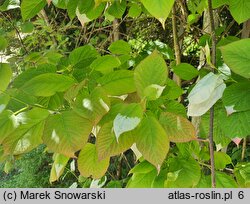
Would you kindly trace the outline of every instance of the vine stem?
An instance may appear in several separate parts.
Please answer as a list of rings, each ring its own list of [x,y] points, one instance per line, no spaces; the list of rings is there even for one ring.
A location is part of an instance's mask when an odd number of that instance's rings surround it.
[[[209,144],[210,154],[211,172],[211,176],[212,188],[216,188],[215,168],[214,155],[214,143],[213,138],[214,120],[214,106],[212,106],[210,110],[210,114],[209,133]],[[216,68],[216,42],[215,27],[213,11],[212,6],[212,0],[208,0],[208,10],[211,28],[212,45],[211,54],[211,59],[212,63]],[[215,72],[215,70],[212,66],[211,68],[213,73]]]
[[[176,5],[175,3],[172,9],[172,28],[173,32],[174,48],[175,52],[176,64],[177,65],[181,63],[181,55],[179,43],[177,29],[176,11]],[[181,81],[179,77],[174,74],[173,78],[174,82],[175,80],[177,84],[179,86],[181,86]]]

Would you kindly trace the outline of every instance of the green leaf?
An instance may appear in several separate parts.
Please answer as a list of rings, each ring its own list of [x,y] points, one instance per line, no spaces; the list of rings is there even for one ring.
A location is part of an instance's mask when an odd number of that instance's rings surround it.
[[[124,0],[119,0],[121,1],[116,1],[112,2],[112,4],[108,9],[107,11],[108,13],[116,18],[122,18],[123,15],[126,9],[126,1]]]
[[[0,91],[5,91],[9,84],[12,77],[12,72],[11,68],[8,64],[2,63],[0,63],[0,83],[1,81],[0,86]]]
[[[225,153],[223,152],[214,152],[215,165],[215,169],[223,169],[225,168],[227,164],[231,164],[232,162],[231,157]]]
[[[47,74],[42,74],[38,76],[35,77],[24,84],[21,89],[25,92],[32,95],[39,96],[44,96],[46,97],[54,95],[57,92],[63,92],[65,91],[73,85],[75,81],[73,78],[66,76],[58,74],[50,73],[45,73]]]
[[[52,0],[52,3],[58,8],[62,9],[66,9],[67,8],[67,4],[68,4],[70,0]],[[71,0],[70,4],[72,2]]]
[[[237,188],[238,186],[233,177],[232,176],[225,173],[216,171],[216,186],[219,188]],[[209,176],[210,181],[211,183],[211,179]]]
[[[130,131],[134,129],[138,126],[141,121],[143,117],[143,111],[140,105],[140,104],[131,103],[131,104],[124,106],[119,112],[116,116],[113,122],[114,131],[116,138],[119,144],[119,137],[124,133]]]
[[[241,111],[245,111],[250,110],[250,102],[249,104],[250,98],[250,82],[246,81],[248,82],[244,82],[236,83],[226,88],[222,98],[223,102],[226,107],[226,108],[230,109],[228,114],[231,114],[232,112]]]
[[[212,6],[213,8],[217,8],[223,5],[229,4],[229,1],[231,0],[212,0]]]
[[[145,90],[148,86],[153,85],[164,86],[166,82],[167,78],[167,69],[168,71],[165,61],[156,51],[142,61],[140,63],[136,68],[134,74],[134,79],[138,94],[141,98],[145,98]]]
[[[43,9],[47,3],[46,0],[23,0],[21,4],[21,12],[23,20],[25,20],[29,19],[33,17]]]
[[[90,45],[84,45],[86,46],[79,47],[72,51],[69,56],[69,60],[72,66],[77,66],[78,64],[82,64],[89,63],[90,58],[92,60],[91,63],[97,56],[98,58],[99,54],[96,50],[95,48]]]
[[[86,94],[82,94],[78,95],[74,104],[74,109],[77,113],[85,118],[87,118],[92,121],[93,121],[94,124],[97,124],[106,113],[109,112],[110,108],[110,101],[106,93],[102,88],[98,87],[93,90],[93,91],[90,95]]]
[[[78,158],[78,168],[82,176],[87,177],[93,176],[92,177],[92,178],[97,179],[101,178],[104,175],[108,168],[109,164],[109,158],[104,159],[100,161],[99,161],[97,153],[96,146],[92,144],[89,143],[84,146],[84,147],[81,151]]]
[[[197,69],[196,69],[191,65],[187,63],[182,63],[173,67],[174,73],[180,77],[182,79],[186,80],[190,80],[197,76],[199,73]]]
[[[13,113],[11,111],[7,110],[0,113],[0,145],[6,137],[18,126],[17,120]]]
[[[93,61],[93,63],[89,66],[93,69],[102,73],[102,74],[106,74],[112,72],[114,68],[119,67],[121,64],[120,60],[118,58],[111,55],[107,55],[100,57]]]
[[[109,49],[113,54],[122,55],[130,55],[130,54],[132,51],[130,45],[126,42],[122,40],[119,40],[114,42],[109,46],[108,50]]]
[[[43,135],[43,140],[50,150],[70,157],[74,157],[74,153],[82,148],[87,142],[90,133],[92,129],[92,123],[87,119],[81,117],[73,111],[66,111],[61,113],[50,115],[46,121],[45,128]]]
[[[0,114],[4,111],[7,106],[7,104],[8,104],[10,100],[10,96],[4,93],[0,94]]]
[[[175,114],[166,112],[160,115],[159,121],[165,130],[167,135],[168,136],[170,141],[173,142],[177,143],[178,142],[188,142],[196,139],[196,134],[195,129],[191,122],[187,120],[187,119]]]
[[[134,18],[139,17],[142,11],[141,5],[136,2],[137,3],[133,3],[132,1],[132,4],[129,9],[128,16]]]
[[[134,75],[133,71],[125,70],[118,70],[105,75],[97,80],[106,91],[107,93],[111,95],[116,96],[122,95],[135,92],[136,90],[133,77]]]
[[[250,7],[250,1],[246,0],[229,0],[229,9],[233,17],[237,22],[238,24],[242,23],[246,21],[250,18],[250,11],[249,13]]]
[[[226,86],[223,80],[221,75],[215,75],[214,73],[210,72],[197,83],[188,96],[189,103],[188,108],[188,115],[191,116],[200,116],[204,114],[221,98],[223,93]]]
[[[4,51],[8,46],[8,41],[6,40],[7,39],[1,36],[0,37],[0,51]]]
[[[226,116],[220,118],[221,123],[221,127],[227,137],[234,138],[238,137],[239,138],[244,138],[250,135],[250,128],[249,130],[250,124],[250,111],[245,111],[241,112],[237,112],[230,115],[226,117]]]
[[[54,154],[54,161],[51,169],[50,176],[50,183],[51,183],[58,180],[63,173],[64,169],[67,164],[69,160],[69,157],[67,157],[61,154]]]
[[[250,163],[238,163],[235,168],[234,170],[234,174],[236,177],[237,182],[239,185],[239,187],[244,188],[249,188],[250,186]]]
[[[162,94],[162,95],[167,97],[167,99],[171,99],[172,100],[176,99],[183,94],[183,90],[176,84],[176,82],[168,78],[167,79],[166,85],[167,83],[167,85]]]
[[[55,73],[56,71],[56,67],[54,65],[48,64],[44,64],[40,65],[36,68],[31,68],[23,72],[17,76],[13,82],[12,86],[15,88],[19,88],[23,86],[26,82],[35,77],[42,74],[49,73]]]
[[[17,115],[17,122],[16,129],[12,132],[4,139],[3,144],[5,154],[13,154],[17,155],[22,154],[28,152],[39,145],[40,144],[42,144],[42,135],[44,128],[44,124],[49,114],[47,110],[36,108],[33,109],[27,112],[23,112]]]
[[[163,0],[153,0],[155,1],[149,0],[141,0],[141,1],[146,9],[150,12],[149,13],[160,21],[164,29],[165,27],[165,22],[170,13],[172,8],[174,4],[174,0],[167,0],[169,1]]]
[[[19,8],[20,6],[20,0],[4,0],[1,2],[5,2],[0,6],[0,11],[7,11],[12,9]]]
[[[155,179],[157,175],[157,172],[154,166],[148,162],[146,161],[144,161],[138,164],[132,169],[131,168],[130,173],[134,174],[132,176],[128,182],[126,188],[151,188]]]
[[[33,29],[34,31],[34,26],[32,22],[26,22],[22,24],[21,27],[21,31],[24,33],[32,33]]]
[[[144,158],[154,165],[157,169],[159,171],[162,164],[168,152],[169,148],[169,139],[165,131],[158,121],[153,117],[149,116],[144,118],[136,130],[136,145],[138,149],[142,154]]]
[[[130,148],[135,141],[135,136],[130,132],[122,134],[119,138],[119,142],[117,142],[116,135],[115,137],[113,126],[113,122],[111,121],[102,126],[97,135],[96,147],[97,149],[99,161],[107,157],[109,157],[117,155],[125,151]]]
[[[230,138],[226,136],[225,132],[223,131],[223,127],[222,120],[227,117],[226,114],[225,109],[222,104],[223,103],[217,103],[214,107],[214,126],[213,131],[214,137],[214,141],[216,145],[221,147],[222,148],[227,146],[231,141],[231,139]],[[210,113],[208,112],[201,117],[200,133],[200,137],[203,138],[207,138],[209,134],[210,118]]]
[[[80,14],[85,13],[89,11],[94,8],[95,4],[94,0],[78,0],[78,6],[79,12],[82,13]]]
[[[176,158],[172,158],[168,159],[169,171],[167,175],[167,179],[165,182],[165,187],[170,188],[190,188],[195,187],[198,183],[200,179],[201,175],[201,170],[199,165],[197,161],[192,158],[186,159],[188,158],[182,158],[174,157]]]
[[[248,65],[248,64],[250,60],[250,52],[249,54],[250,46],[250,39],[243,39],[226,45],[219,48],[221,50],[224,61],[229,67],[229,68],[237,74],[238,74],[246,78],[250,78],[250,69]],[[237,13],[240,13],[238,10]],[[250,2],[249,0],[248,5]]]

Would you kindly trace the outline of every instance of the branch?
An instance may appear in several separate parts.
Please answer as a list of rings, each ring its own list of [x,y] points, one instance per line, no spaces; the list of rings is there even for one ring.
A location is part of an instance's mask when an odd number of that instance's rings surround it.
[[[176,5],[175,3],[172,9],[172,26],[173,32],[174,48],[175,52],[176,64],[177,65],[181,63],[181,55],[179,43],[177,29],[176,12]],[[173,80],[176,81],[177,85],[180,86],[181,86],[181,80],[178,76],[177,77],[174,73]]]
[[[214,145],[213,138],[214,120],[214,106],[212,106],[212,107],[210,110],[210,115],[209,134],[209,142],[210,156],[211,168],[211,172],[212,188],[215,188],[216,186],[215,172],[214,153]],[[215,26],[213,13],[212,4],[212,0],[208,0],[208,9],[210,21],[211,29],[212,43],[211,58],[213,66],[216,66],[216,43]],[[212,67],[211,66],[212,72],[215,72],[214,68]]]

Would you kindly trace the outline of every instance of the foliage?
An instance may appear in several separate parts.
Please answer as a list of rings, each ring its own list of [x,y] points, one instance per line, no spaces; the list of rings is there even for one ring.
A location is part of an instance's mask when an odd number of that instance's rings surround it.
[[[211,173],[215,167],[218,187],[242,187],[249,186],[248,156],[244,153],[249,151],[247,138],[250,134],[249,79],[250,39],[238,39],[238,34],[232,34],[235,27],[243,25],[230,25],[229,19],[233,19],[239,24],[249,20],[249,3],[245,0],[212,0],[213,8],[222,8],[221,23],[215,31],[205,31],[207,2],[203,0],[185,1],[181,4],[173,0],[159,0],[155,1],[143,0],[119,1],[105,0],[69,1],[31,0],[13,1],[5,0],[0,6],[1,13],[0,48],[1,54],[10,58],[0,63],[0,160],[4,165],[5,172],[13,174],[12,168],[27,168],[31,159],[27,153],[42,145],[46,145],[46,151],[53,154],[53,163],[49,159],[41,172],[45,181],[56,182],[67,172],[74,176],[72,187],[89,187],[211,187]],[[209,152],[208,137],[211,127],[214,132],[215,154],[215,163],[210,163],[212,152]],[[23,186],[23,177],[34,174],[35,169],[17,175],[14,180],[16,187]],[[242,161],[237,157],[233,159],[235,144],[240,139],[244,140],[242,146]],[[210,53],[210,47],[215,48],[213,34],[218,38],[216,63]],[[28,183],[28,187],[49,186],[44,180],[37,184],[35,178]],[[26,162],[21,162],[15,167],[12,162],[28,155]],[[190,118],[200,117],[201,124],[197,126]],[[141,30],[132,36],[128,30]],[[62,181],[62,187],[69,187],[68,181]],[[214,106],[214,114],[208,117],[209,111]],[[176,19],[175,11],[179,13],[180,19]],[[152,28],[158,28],[153,35]],[[50,176],[47,170],[51,164]],[[177,43],[175,38],[182,38]]]

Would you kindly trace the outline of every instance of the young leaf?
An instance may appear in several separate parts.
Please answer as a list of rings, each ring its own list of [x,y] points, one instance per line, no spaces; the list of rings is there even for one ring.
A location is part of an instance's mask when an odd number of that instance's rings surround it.
[[[96,146],[92,144],[89,143],[84,146],[84,147],[81,151],[78,158],[78,167],[80,172],[82,176],[87,177],[88,177],[92,176],[92,178],[97,179],[101,178],[104,175],[108,168],[109,164],[109,158],[104,159],[100,161],[99,161],[97,153]]]
[[[54,154],[54,158],[55,158],[51,169],[50,176],[50,183],[51,183],[58,180],[62,174],[64,170],[64,169],[67,164],[69,160],[69,157],[67,157],[61,154],[56,154],[58,153]]]
[[[0,91],[5,91],[9,84],[12,77],[12,72],[11,68],[8,64],[2,63],[0,63]]]
[[[21,4],[21,11],[22,17],[24,21],[33,17],[43,9],[47,3],[46,0],[23,0]]]
[[[82,148],[87,142],[90,133],[92,129],[92,123],[87,119],[81,117],[73,111],[66,111],[61,113],[57,114],[50,115],[46,121],[45,128],[43,135],[43,140],[50,150],[70,157],[74,157],[74,153]]]
[[[75,81],[73,78],[67,76],[51,73],[45,73],[47,74],[42,74],[38,76],[35,77],[24,84],[21,89],[25,92],[32,95],[37,96],[42,96],[46,97],[54,95],[57,92],[63,92],[65,91],[73,85]]]
[[[145,89],[149,86],[156,85],[160,86],[164,86],[167,79],[167,67],[165,62],[163,58],[159,55],[157,51],[154,51],[153,53],[142,61],[140,63],[136,68],[134,74],[134,79],[138,94],[141,98],[145,98]]]
[[[138,149],[142,154],[144,158],[154,165],[157,169],[159,171],[162,164],[168,152],[169,148],[169,139],[165,131],[158,121],[153,117],[149,116],[143,119],[141,123],[136,130],[136,145]]]
[[[175,1],[173,0],[153,0],[155,1],[149,0],[141,0],[141,1],[146,9],[150,12],[149,13],[160,21],[163,27],[164,29],[165,27],[165,22],[170,13]]]
[[[125,151],[130,148],[135,141],[135,136],[130,132],[122,134],[119,138],[119,142],[117,142],[117,139],[114,133],[113,124],[112,120],[110,122],[103,125],[99,131],[97,135],[96,147],[97,149],[99,161],[107,157],[109,157],[117,155]]]
[[[246,78],[250,78],[250,69],[248,64],[250,60],[250,51],[249,53],[250,47],[250,40],[249,38],[247,39],[243,39],[226,45],[219,48],[221,50],[224,61],[229,67],[229,68],[237,74],[238,74]],[[248,1],[248,4],[250,4],[250,1]],[[240,12],[238,11],[236,12],[240,14]]]
[[[168,137],[171,142],[187,142],[196,139],[196,134],[195,129],[191,122],[187,120],[187,119],[172,113],[165,112],[160,115],[159,121],[165,130]]]
[[[126,9],[126,1],[124,0],[119,0],[121,1],[116,1],[112,2],[112,4],[108,9],[107,11],[108,13],[116,18],[122,18],[123,15]]]

